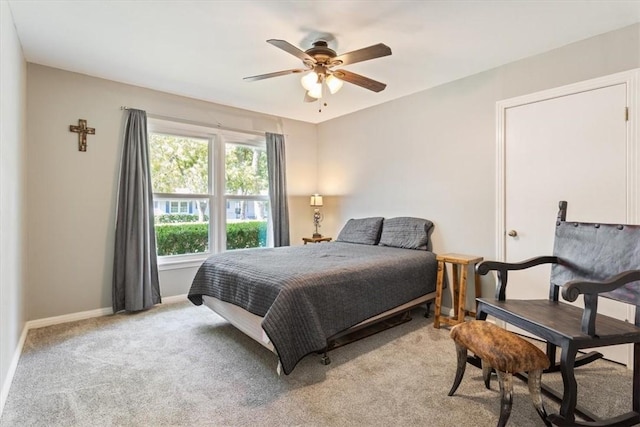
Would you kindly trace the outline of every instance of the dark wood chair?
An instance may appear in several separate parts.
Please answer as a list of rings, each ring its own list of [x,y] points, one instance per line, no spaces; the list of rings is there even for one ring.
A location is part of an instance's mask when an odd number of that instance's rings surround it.
[[[548,371],[561,371],[564,389],[563,395],[543,387],[561,401],[559,413],[550,415],[548,420],[557,425],[612,426],[630,426],[640,424],[640,226],[570,222],[566,221],[567,202],[561,202],[556,225],[553,256],[541,256],[517,263],[486,261],[479,264],[476,269],[479,274],[484,275],[491,271],[496,271],[498,280],[495,298],[478,298],[477,319],[486,320],[487,316],[492,316],[522,329],[546,341],[547,354],[552,364]],[[602,357],[602,353],[592,352],[578,356],[580,350],[628,343],[633,343],[633,355],[632,410],[615,418],[602,420],[585,408],[577,407],[577,384],[573,369]],[[511,300],[506,298],[508,272],[530,268],[542,264],[552,264],[548,299],[530,300]],[[619,320],[597,313],[598,301],[600,297],[610,298],[636,306],[634,323]],[[560,301],[560,292],[564,300],[574,302],[583,294],[585,309]],[[559,363],[555,362],[557,347],[561,350]],[[587,421],[576,421],[575,413]],[[510,286],[518,286],[517,281],[513,280]]]

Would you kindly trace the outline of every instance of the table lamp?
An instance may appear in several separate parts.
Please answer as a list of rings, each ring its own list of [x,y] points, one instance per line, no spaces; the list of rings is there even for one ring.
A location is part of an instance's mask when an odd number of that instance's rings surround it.
[[[315,194],[311,196],[310,202],[310,206],[314,207],[313,221],[315,227],[315,231],[313,234],[313,238],[319,238],[323,236],[317,231],[320,226],[319,224],[322,219],[322,215],[319,208],[323,206],[323,200],[322,196],[318,194]]]

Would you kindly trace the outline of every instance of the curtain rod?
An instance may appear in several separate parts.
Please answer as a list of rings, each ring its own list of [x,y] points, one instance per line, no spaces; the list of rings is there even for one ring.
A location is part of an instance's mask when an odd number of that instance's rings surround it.
[[[260,131],[240,129],[236,128],[228,127],[222,125],[218,122],[215,124],[194,121],[178,118],[159,115],[148,113],[147,112],[147,116],[154,119],[178,122],[180,123],[206,127],[213,127],[222,130],[251,134],[259,136],[264,136],[269,131]],[[125,106],[121,106],[119,110],[128,110],[133,108]],[[282,127],[279,119],[276,124],[282,133]]]

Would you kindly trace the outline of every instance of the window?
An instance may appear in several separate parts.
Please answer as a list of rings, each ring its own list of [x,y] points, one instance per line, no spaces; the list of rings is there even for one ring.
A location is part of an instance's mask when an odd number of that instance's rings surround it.
[[[225,217],[227,234],[226,243],[227,249],[232,249],[257,246],[263,247],[267,245],[267,220],[269,211],[267,162],[264,141],[260,145],[234,142],[225,142],[225,195],[227,208]]]
[[[171,214],[178,213],[189,213],[189,207],[191,204],[191,202],[174,201],[170,201],[170,212]]]
[[[224,131],[197,126],[151,119],[149,123],[149,151],[154,197],[154,210],[157,247],[160,264],[203,259],[211,253],[234,249],[269,246],[271,241],[268,223],[270,214],[265,136]]]

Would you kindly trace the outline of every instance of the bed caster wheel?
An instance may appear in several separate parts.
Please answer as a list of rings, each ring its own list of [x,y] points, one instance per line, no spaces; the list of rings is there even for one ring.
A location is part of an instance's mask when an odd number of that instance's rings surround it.
[[[329,365],[331,362],[331,361],[330,357],[325,354],[325,355],[322,356],[320,360],[321,364],[325,365]]]

